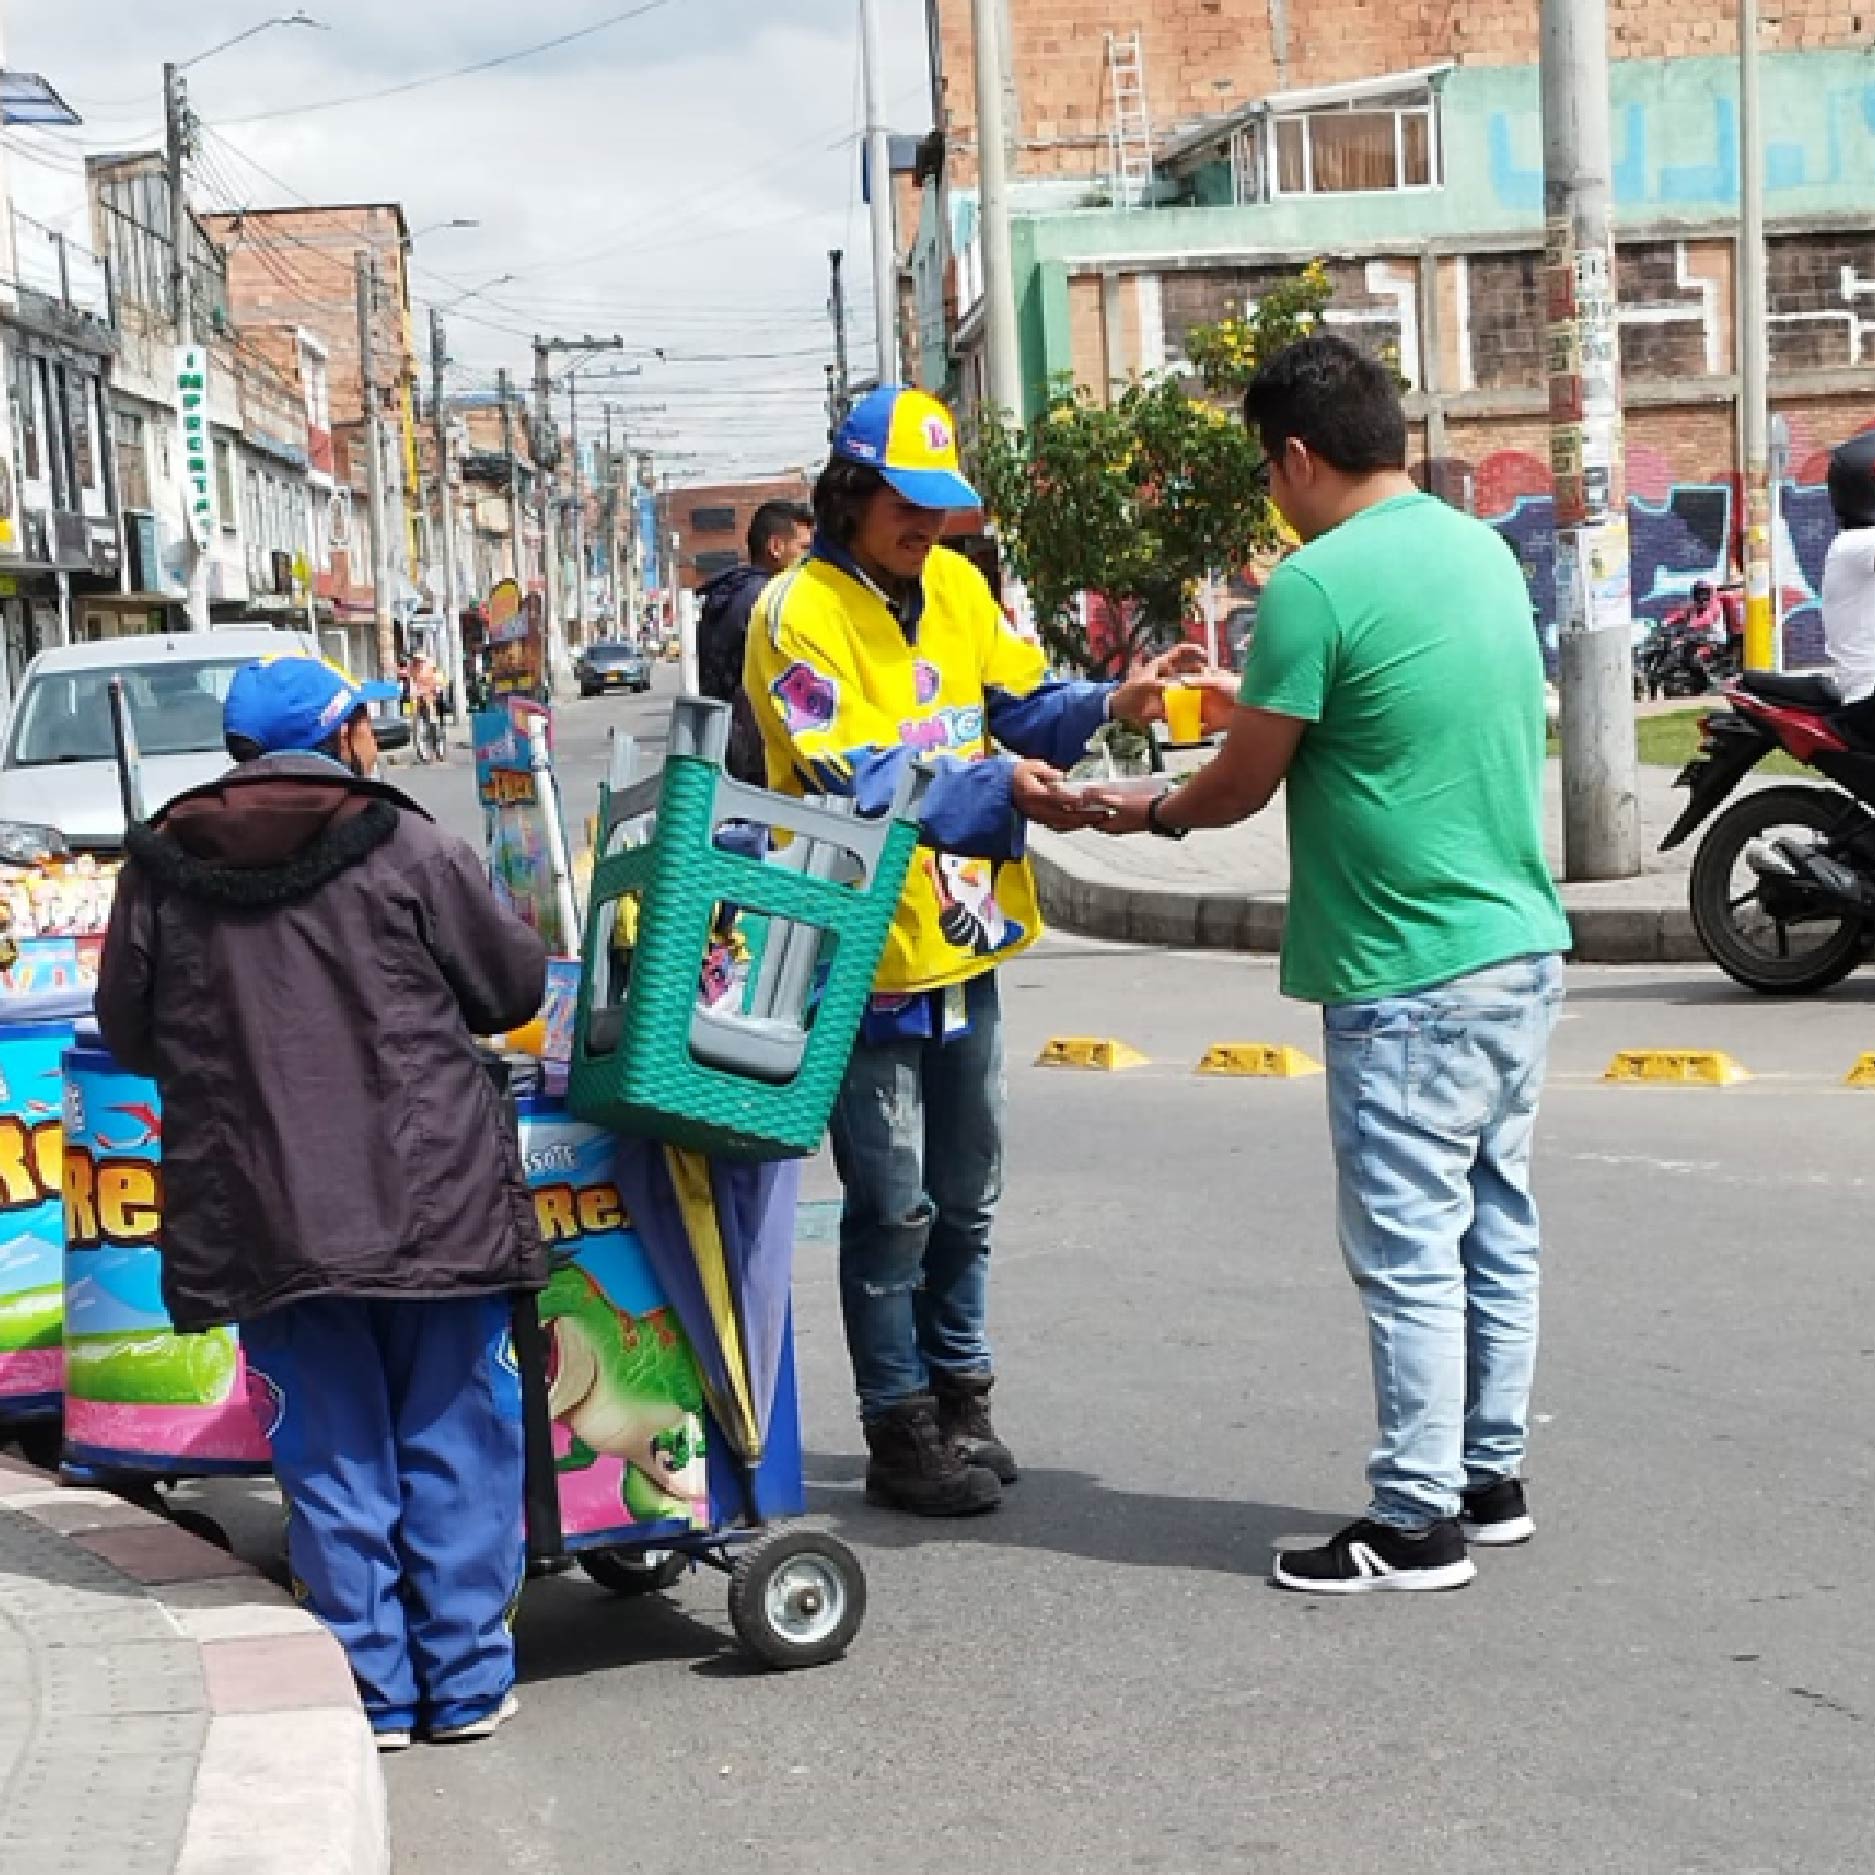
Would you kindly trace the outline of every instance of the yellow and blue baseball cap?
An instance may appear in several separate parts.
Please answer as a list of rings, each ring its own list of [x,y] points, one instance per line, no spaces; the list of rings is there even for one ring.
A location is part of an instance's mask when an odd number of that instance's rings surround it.
[[[361,708],[373,702],[393,700],[401,694],[396,684],[356,682],[336,666],[311,655],[290,653],[263,658],[241,668],[232,680],[224,706],[224,735],[248,739],[269,754],[317,751]]]
[[[926,393],[901,386],[883,386],[864,397],[849,414],[834,440],[833,455],[838,459],[874,468],[903,499],[930,509],[975,509],[982,505],[979,495],[960,472],[955,421],[943,404]]]

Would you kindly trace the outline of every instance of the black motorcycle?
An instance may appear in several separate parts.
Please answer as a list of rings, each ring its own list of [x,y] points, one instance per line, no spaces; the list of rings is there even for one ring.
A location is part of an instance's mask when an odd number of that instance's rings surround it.
[[[1875,698],[1845,707],[1829,678],[1749,672],[1724,688],[1725,708],[1704,720],[1701,750],[1677,778],[1691,798],[1661,846],[1671,851],[1714,815],[1761,760],[1780,749],[1835,786],[1781,784],[1749,790],[1711,821],[1690,872],[1690,908],[1700,940],[1715,962],[1738,983],[1764,994],[1800,994],[1823,990],[1844,979],[1875,950]]]
[[[1735,642],[1720,643],[1688,621],[1684,614],[1675,614],[1655,625],[1635,649],[1635,699],[1684,698],[1698,697],[1736,678],[1741,662]]]

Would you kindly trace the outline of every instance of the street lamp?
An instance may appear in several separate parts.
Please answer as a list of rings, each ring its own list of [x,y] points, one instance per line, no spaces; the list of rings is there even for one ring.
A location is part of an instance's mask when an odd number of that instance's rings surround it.
[[[504,273],[475,288],[463,292],[446,304],[438,308],[439,312],[447,313],[456,307],[470,300],[475,299],[499,287],[514,281],[518,277],[510,273]]]
[[[185,71],[230,48],[277,26],[295,26],[321,30],[330,30],[326,23],[316,20],[301,9],[290,15],[276,16],[263,21],[176,65],[173,69],[178,72]]]
[[[439,231],[478,229],[482,224],[478,218],[458,217],[436,222],[402,236],[402,244],[408,248],[418,239]]]

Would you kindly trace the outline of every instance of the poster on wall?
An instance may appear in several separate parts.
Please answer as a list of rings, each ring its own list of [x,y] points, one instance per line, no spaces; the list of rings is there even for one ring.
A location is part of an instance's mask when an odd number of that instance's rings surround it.
[[[556,823],[560,811],[557,790],[543,787],[534,763],[530,731],[536,724],[550,734],[551,718],[545,707],[525,697],[505,697],[495,708],[475,714],[472,724],[478,793],[483,808],[486,848],[491,881],[500,900],[539,933],[551,954],[570,957],[577,948],[578,934],[568,913],[559,857],[566,853],[565,831]]]
[[[490,685],[496,696],[545,700],[545,652],[541,595],[524,594],[516,581],[504,580],[493,588],[487,606],[487,641],[490,651]]]

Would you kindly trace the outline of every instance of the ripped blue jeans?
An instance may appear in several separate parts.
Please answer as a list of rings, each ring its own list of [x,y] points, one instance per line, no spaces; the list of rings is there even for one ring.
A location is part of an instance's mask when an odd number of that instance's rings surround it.
[[[992,1367],[986,1320],[992,1220],[1002,1185],[1003,1065],[1000,1008],[994,976],[986,974],[967,988],[968,1031],[948,1040],[918,1037],[859,1043],[830,1121],[833,1150],[845,1193],[840,1238],[840,1288],[845,1329],[863,1421],[876,1419],[898,1403],[929,1390],[932,1371],[987,1375]]]
[[[1524,1454],[1538,1331],[1539,1221],[1529,1182],[1533,1136],[1549,1041],[1565,995],[1560,958],[1536,954],[1409,995],[1330,1006],[1323,1011],[1330,1122],[1337,1172],[1340,1245],[1367,1312],[1379,1435],[1368,1469],[1373,1520],[1411,1530],[1458,1515],[1461,1491],[1519,1473]]]

